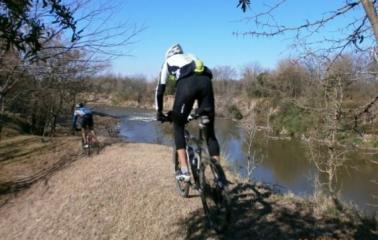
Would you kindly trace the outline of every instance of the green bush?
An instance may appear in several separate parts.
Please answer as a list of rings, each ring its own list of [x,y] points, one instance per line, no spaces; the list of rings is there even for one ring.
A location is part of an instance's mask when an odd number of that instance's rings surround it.
[[[356,145],[361,145],[363,142],[364,141],[360,138],[353,138],[352,141],[353,144]]]
[[[374,148],[378,148],[378,137],[376,137],[376,138],[373,142],[373,144],[372,144]]]
[[[311,115],[293,104],[289,102],[282,102],[279,107],[279,111],[275,114],[271,116],[272,127],[274,132],[279,133],[283,129],[285,129],[289,135],[293,136],[301,133],[305,133],[309,129],[312,124]]]
[[[239,120],[243,118],[243,116],[241,112],[235,104],[233,104],[228,107],[228,112],[231,114],[232,118]]]
[[[31,125],[25,119],[19,115],[5,112],[6,113],[2,114],[0,112],[0,127],[12,129],[19,133],[30,133],[31,129]]]

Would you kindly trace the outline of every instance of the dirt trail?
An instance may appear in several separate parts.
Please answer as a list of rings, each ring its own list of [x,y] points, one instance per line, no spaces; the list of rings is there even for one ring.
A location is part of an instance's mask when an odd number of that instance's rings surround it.
[[[20,192],[0,208],[0,238],[6,240],[36,239],[40,240],[65,239],[195,239],[378,239],[377,230],[377,222],[357,218],[350,211],[338,210],[328,202],[314,202],[287,195],[275,194],[265,186],[235,181],[230,187],[233,219],[226,234],[217,235],[205,227],[200,198],[195,195],[188,199],[183,199],[176,193],[171,161],[171,149],[166,146],[147,144],[117,143],[104,149],[99,156],[83,157],[56,172],[44,180],[39,181],[27,189]]]
[[[38,182],[15,198],[0,209],[0,239],[127,239],[179,239],[183,237],[182,228],[177,224],[183,218],[201,207],[199,198],[183,199],[176,194],[170,160],[171,156],[169,148],[164,146],[137,144],[119,144],[106,148],[100,155],[89,158],[83,158],[75,162],[70,166],[56,173],[46,181]]]

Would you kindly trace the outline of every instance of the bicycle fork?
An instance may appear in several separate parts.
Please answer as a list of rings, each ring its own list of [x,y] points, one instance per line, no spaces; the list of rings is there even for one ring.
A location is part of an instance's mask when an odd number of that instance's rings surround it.
[[[192,185],[193,183],[198,190],[199,188],[199,174],[201,159],[200,160],[201,152],[200,148],[196,147],[195,150],[191,145],[187,145],[186,150],[187,158],[188,162],[187,163],[190,173],[191,172],[194,181],[191,182]]]

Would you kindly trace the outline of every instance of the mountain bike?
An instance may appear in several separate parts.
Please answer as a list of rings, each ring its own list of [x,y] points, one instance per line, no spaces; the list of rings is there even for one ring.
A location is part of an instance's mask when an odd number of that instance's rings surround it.
[[[99,154],[100,148],[98,141],[97,142],[91,130],[87,129],[85,129],[85,135],[86,139],[87,147],[85,147],[85,151],[88,157],[89,156],[90,156],[92,152],[98,154]]]
[[[83,138],[81,143],[83,151],[85,154],[85,155],[89,156],[93,153],[99,154],[100,148],[99,143],[96,141],[94,136],[93,136],[92,132],[89,128],[85,128],[84,130],[85,136],[85,142]],[[81,129],[80,128],[76,128],[76,131],[81,131]],[[88,144],[83,144],[86,142]]]
[[[218,233],[225,231],[231,218],[230,205],[230,198],[227,189],[227,181],[223,169],[217,160],[211,158],[203,146],[205,141],[205,136],[207,124],[210,121],[208,116],[195,113],[189,116],[187,122],[188,123],[194,120],[198,120],[198,136],[191,135],[189,131],[185,128],[186,151],[188,162],[187,166],[188,166],[191,176],[191,180],[187,183],[176,178],[176,176],[180,174],[180,164],[176,150],[174,147],[173,156],[174,170],[175,172],[176,187],[180,195],[185,198],[189,196],[189,192],[190,188],[197,189],[200,195],[203,208],[208,224]],[[169,112],[166,117],[166,122],[172,122],[172,112]]]

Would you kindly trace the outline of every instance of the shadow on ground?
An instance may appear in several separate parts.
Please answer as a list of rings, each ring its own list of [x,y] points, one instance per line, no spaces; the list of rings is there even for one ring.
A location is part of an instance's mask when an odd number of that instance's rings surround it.
[[[356,219],[348,216],[342,213],[337,217],[315,217],[313,204],[309,202],[290,200],[281,195],[273,194],[269,188],[248,183],[240,183],[231,187],[232,207],[232,219],[227,231],[223,234],[217,234],[213,231],[208,229],[206,226],[202,209],[193,212],[187,217],[179,222],[180,228],[186,229],[186,234],[185,239],[378,239],[377,230],[377,222],[373,220]]]
[[[64,149],[68,146],[60,147],[50,141],[43,143],[42,138],[38,137],[27,138],[27,139],[11,144],[12,148],[6,144],[0,145],[0,153],[7,153],[0,156],[0,174],[2,174],[1,169],[2,165],[1,164],[9,159],[15,163],[20,162],[19,165],[25,164],[25,160],[21,158],[25,156],[30,156],[29,161],[35,163],[42,160],[37,157],[45,152],[45,154],[53,149],[60,152],[59,158],[48,166],[42,165],[41,169],[38,169],[30,175],[18,178],[2,181],[0,179],[0,207],[4,205],[7,201],[7,198],[1,196],[3,195],[16,193],[29,187],[36,182],[43,179],[47,180],[51,175],[69,165],[80,158],[85,153],[80,149]],[[106,147],[116,143],[125,142],[119,138],[108,137],[101,140],[100,152]],[[22,153],[22,145],[34,143],[35,146],[23,151]],[[80,142],[79,138],[75,138],[67,137],[67,141],[71,141]],[[52,154],[50,158],[57,156],[53,155]],[[39,144],[35,144],[35,142],[39,142]]]

